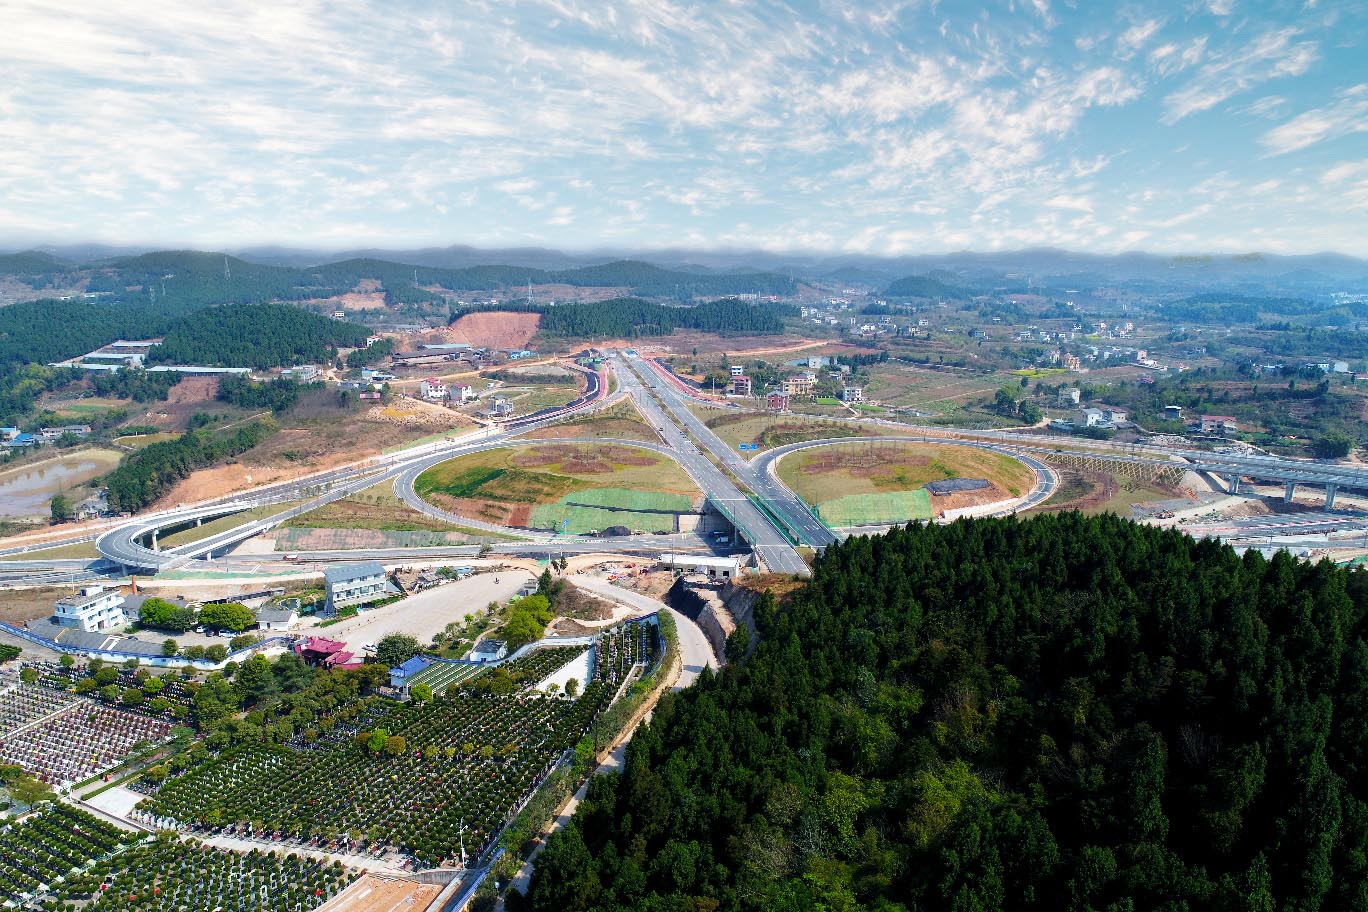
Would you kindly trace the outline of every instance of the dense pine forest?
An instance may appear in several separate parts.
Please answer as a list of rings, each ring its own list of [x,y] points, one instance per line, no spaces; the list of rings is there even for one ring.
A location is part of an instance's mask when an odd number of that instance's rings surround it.
[[[1368,908],[1368,624],[1368,573],[1247,552],[1107,516],[1056,514],[1025,520],[981,520],[899,530],[879,538],[851,538],[817,558],[812,581],[780,609],[767,597],[757,604],[758,644],[749,659],[662,701],[651,724],[635,734],[622,775],[597,777],[574,819],[541,854],[526,902],[535,910],[1183,910],[1344,910]]]
[[[247,367],[258,369],[331,361],[339,347],[357,348],[365,346],[369,331],[364,327],[320,316],[289,305],[261,304],[209,308],[198,311],[177,322],[166,334],[161,344],[150,351],[149,360],[159,363]]]

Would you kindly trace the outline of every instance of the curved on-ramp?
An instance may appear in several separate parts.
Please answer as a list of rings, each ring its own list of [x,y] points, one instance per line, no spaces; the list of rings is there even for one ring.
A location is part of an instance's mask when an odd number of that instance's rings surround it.
[[[1011,447],[994,444],[916,435],[870,436],[828,438],[789,444],[769,450],[756,457],[752,464],[759,470],[787,489],[777,473],[777,465],[784,457],[801,450],[851,443],[926,443],[947,446],[966,446],[1007,455],[1031,469],[1036,479],[1034,487],[1024,496],[1000,503],[1005,504],[999,509],[986,511],[979,515],[986,517],[1011,515],[1041,504],[1055,492],[1059,483],[1058,474],[1048,464]]]

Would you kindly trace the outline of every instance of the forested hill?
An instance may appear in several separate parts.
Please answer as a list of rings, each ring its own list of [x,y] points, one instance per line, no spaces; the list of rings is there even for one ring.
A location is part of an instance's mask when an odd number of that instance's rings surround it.
[[[817,558],[811,582],[780,611],[765,598],[755,608],[760,639],[750,659],[663,701],[630,744],[622,775],[595,777],[575,817],[538,859],[528,901],[537,910],[1106,910],[1346,910],[1368,908],[1368,572],[1273,558],[1110,517],[1069,514],[908,528],[877,538],[853,537]]]
[[[934,276],[908,276],[893,282],[885,289],[884,294],[890,297],[914,297],[963,299],[969,296],[970,292],[962,287],[950,285]]]
[[[150,351],[149,360],[156,363],[191,364],[210,366],[248,367],[259,369],[329,361],[340,347],[358,348],[365,345],[368,331],[365,327],[320,316],[288,305],[262,304],[215,307],[197,311],[176,322],[166,334],[161,344]]]
[[[391,303],[443,302],[442,291],[493,291],[522,289],[527,283],[626,288],[636,294],[690,300],[693,296],[716,297],[740,293],[787,294],[794,292],[796,282],[789,276],[765,272],[689,272],[664,269],[644,262],[622,261],[587,267],[553,270],[497,265],[451,269],[415,266],[375,259],[356,259],[302,268],[264,265],[217,253],[194,251],[164,251],[82,265],[68,264],[38,252],[0,256],[0,276],[11,275],[37,288],[47,288],[60,279],[72,283],[84,279],[85,291],[128,303],[151,304],[182,311],[215,304],[305,300],[329,297],[355,289],[362,280],[377,281]]]
[[[756,305],[733,299],[716,300],[693,306],[665,306],[633,298],[622,298],[596,302],[550,306],[517,304],[488,308],[466,308],[453,312],[449,322],[454,322],[467,313],[485,309],[541,313],[540,331],[552,336],[582,339],[636,338],[644,336],[667,335],[677,329],[690,329],[727,335],[775,334],[783,331],[782,316],[794,312],[793,308],[779,305]]]

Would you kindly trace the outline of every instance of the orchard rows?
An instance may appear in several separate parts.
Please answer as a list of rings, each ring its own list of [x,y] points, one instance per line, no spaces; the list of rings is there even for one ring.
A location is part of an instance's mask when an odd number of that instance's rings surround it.
[[[197,829],[222,830],[328,850],[382,854],[401,850],[426,867],[472,859],[484,850],[508,818],[509,810],[527,798],[555,761],[585,733],[608,692],[600,685],[590,687],[580,700],[567,701],[522,693],[513,697],[453,695],[424,705],[405,704],[380,720],[389,741],[380,751],[354,741],[327,751],[298,751],[287,748],[242,747],[164,783],[155,796],[139,806],[147,821],[161,825],[195,825]]]

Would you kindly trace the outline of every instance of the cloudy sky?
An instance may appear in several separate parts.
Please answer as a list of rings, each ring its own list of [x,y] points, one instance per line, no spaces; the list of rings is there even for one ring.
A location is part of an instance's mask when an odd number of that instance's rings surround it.
[[[1052,245],[1085,250],[1344,252],[1368,256],[1368,5],[1361,0],[1122,2],[1011,0],[981,4],[882,0],[675,3],[664,0],[248,2],[241,0],[0,0],[0,242],[106,241],[225,247],[269,243],[324,247],[536,244],[566,248],[691,246],[898,253]]]

